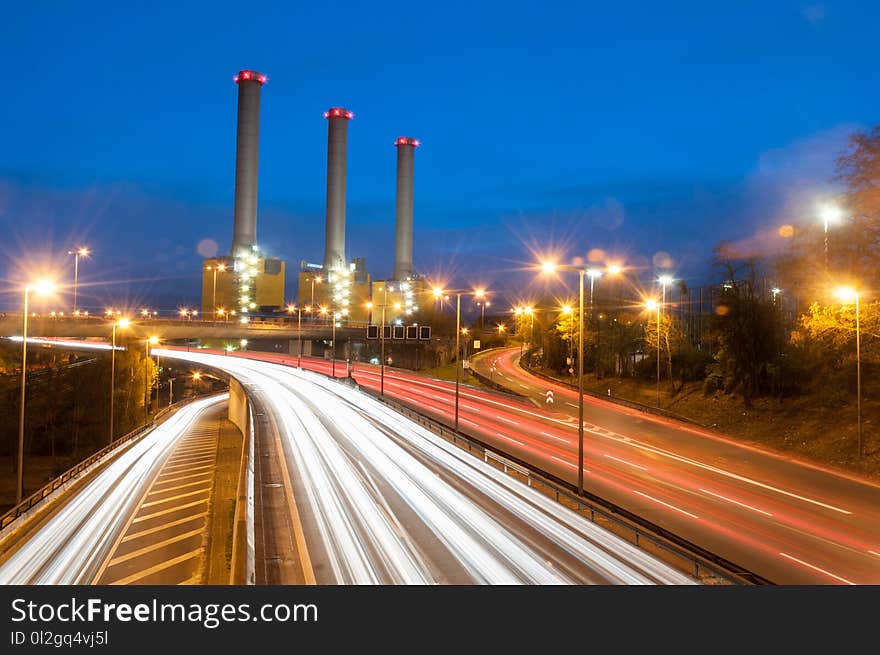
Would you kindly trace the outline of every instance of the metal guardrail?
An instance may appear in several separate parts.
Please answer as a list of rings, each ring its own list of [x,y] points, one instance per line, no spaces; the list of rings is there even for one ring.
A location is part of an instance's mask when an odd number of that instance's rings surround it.
[[[116,439],[112,443],[97,451],[49,482],[37,491],[12,508],[0,517],[0,530],[5,528],[42,501],[53,492],[66,483],[76,478],[88,468],[121,446],[138,438],[156,426],[158,420],[172,409],[177,408],[191,400],[186,399],[158,411],[149,422]]]
[[[557,503],[566,500],[575,505],[579,514],[588,509],[590,521],[595,523],[598,516],[633,534],[633,544],[644,549],[642,542],[647,541],[657,548],[664,550],[692,564],[692,576],[699,581],[701,571],[706,571],[730,583],[740,585],[774,585],[772,581],[708,551],[624,509],[593,496],[589,498],[575,494],[574,486],[526,462],[494,450],[479,440],[456,431],[441,422],[427,416],[399,402],[380,396],[374,391],[361,387],[363,391],[424,427],[455,444],[465,447],[468,452],[499,464],[505,473],[512,471],[526,477],[527,485],[539,484],[551,491]]]

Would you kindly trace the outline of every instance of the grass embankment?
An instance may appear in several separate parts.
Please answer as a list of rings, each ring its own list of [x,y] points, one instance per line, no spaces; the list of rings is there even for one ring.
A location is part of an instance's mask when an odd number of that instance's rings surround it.
[[[416,373],[423,376],[445,380],[454,382],[456,378],[456,364],[454,362],[443,366],[429,369],[424,369],[416,371]],[[460,375],[460,383],[469,385],[490,388],[475,377],[469,374],[467,370],[462,369]]]
[[[876,429],[880,421],[880,401],[873,385],[864,385],[862,392],[862,458],[857,458],[857,412],[854,391],[839,390],[784,399],[758,398],[747,408],[739,396],[720,392],[704,394],[702,382],[686,383],[682,388],[678,382],[674,390],[667,381],[660,381],[660,407],[725,434],[759,446],[790,453],[817,463],[830,465],[880,480],[880,441]],[[606,396],[616,397],[653,406],[657,404],[656,382],[630,378],[596,378],[593,374],[584,377],[585,389]],[[571,382],[554,371],[542,370],[565,382]]]

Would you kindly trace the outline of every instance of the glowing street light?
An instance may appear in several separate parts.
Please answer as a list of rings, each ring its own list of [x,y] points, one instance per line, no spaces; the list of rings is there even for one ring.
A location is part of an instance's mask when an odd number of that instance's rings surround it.
[[[661,325],[660,321],[662,305],[655,299],[648,299],[645,303],[645,308],[648,312],[652,312],[656,311],[657,343],[657,356],[656,381],[657,407],[660,408],[660,329]]]
[[[145,419],[149,417],[149,409],[152,393],[152,386],[149,381],[150,346],[154,346],[158,345],[160,340],[158,336],[149,336],[145,341]]]
[[[74,255],[75,259],[74,281],[73,292],[73,309],[74,315],[76,315],[77,309],[77,299],[78,277],[78,263],[80,257],[88,257],[90,253],[89,249],[85,247],[79,247],[75,249],[67,251],[67,255]]]
[[[665,308],[666,302],[666,287],[671,284],[675,280],[672,276],[667,274],[663,274],[658,277],[657,281],[661,284],[662,288],[662,292],[661,311]]]
[[[826,269],[828,268],[829,260],[828,234],[829,226],[837,224],[843,219],[843,212],[838,206],[831,204],[825,204],[819,208],[819,215],[824,227],[824,257]]]
[[[861,386],[860,361],[860,294],[854,287],[842,286],[835,289],[835,295],[845,304],[849,304],[854,303],[856,312],[856,347],[857,379],[857,457],[861,460],[862,450],[861,406]]]
[[[22,501],[23,491],[23,465],[24,443],[25,406],[26,392],[27,338],[27,326],[29,298],[31,290],[40,296],[47,296],[53,294],[56,288],[55,284],[48,280],[39,280],[24,287],[23,304],[22,345],[20,407],[17,464],[17,486],[16,505]]]
[[[584,421],[583,366],[584,358],[583,354],[584,346],[584,281],[587,269],[566,265],[561,265],[548,261],[541,264],[541,270],[546,274],[554,274],[558,271],[577,271],[579,278],[579,303],[578,322],[579,326],[578,333],[578,410],[579,414],[578,423],[578,458],[577,467],[578,475],[577,492],[582,495],[584,490],[583,479],[584,451],[584,434],[583,425]]]
[[[217,272],[226,272],[226,265],[221,263],[214,266],[210,266],[206,267],[206,270],[213,270],[212,301],[212,320],[216,321],[217,312],[216,299],[216,288]]]
[[[117,328],[122,329],[128,329],[131,325],[129,318],[121,318],[114,321],[112,325],[111,371],[110,382],[110,408],[109,431],[109,441],[112,445],[114,438],[115,391],[115,369],[116,347],[116,336]]]
[[[484,298],[487,292],[484,288],[468,289],[446,290],[436,287],[432,290],[436,299],[448,294],[456,294],[456,373],[454,425],[457,432],[459,428],[459,410],[461,363],[461,355],[460,338],[462,334],[462,329],[460,317],[461,303],[461,299],[462,295],[470,295],[476,298]]]

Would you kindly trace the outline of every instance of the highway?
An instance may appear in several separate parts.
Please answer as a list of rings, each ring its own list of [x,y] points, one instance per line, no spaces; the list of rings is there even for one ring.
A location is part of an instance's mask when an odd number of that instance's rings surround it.
[[[224,394],[194,401],[182,407],[146,435],[125,447],[77,493],[60,492],[59,506],[36,526],[21,526],[17,521],[0,533],[0,584],[28,584],[77,585],[97,582],[119,584],[133,583],[172,584],[188,581],[199,574],[200,546],[204,538],[206,507],[211,485],[211,476],[185,491],[168,487],[170,480],[162,477],[174,468],[186,475],[197,473],[194,468],[209,462],[212,455],[202,423],[226,407],[227,396]],[[168,565],[169,560],[186,555],[180,566]],[[157,512],[162,516],[149,522],[139,522],[137,515],[148,520]],[[197,452],[200,442],[207,452]],[[184,500],[179,495],[184,492],[190,495]],[[188,483],[179,479],[173,486]],[[202,458],[199,462],[189,460],[194,457]]]
[[[743,444],[707,430],[587,396],[585,408],[585,489],[729,560],[780,584],[880,584],[880,486],[868,481]],[[466,385],[460,389],[461,430],[500,450],[572,483],[577,479],[577,393],[529,375],[515,365],[518,347],[493,355],[498,358],[496,379],[526,396],[520,398]],[[384,393],[446,423],[453,422],[454,384],[386,367]],[[359,385],[379,389],[379,367],[357,362],[352,375]],[[297,357],[245,351],[241,356],[296,365]],[[303,367],[330,374],[331,364],[326,360],[303,358]],[[546,389],[553,388],[556,400],[551,410],[544,405]],[[345,362],[336,362],[337,376],[346,376]],[[489,362],[473,361],[488,374]]]
[[[255,411],[279,440],[294,513],[289,524],[306,579],[325,584],[692,584],[694,580],[416,424],[356,388],[312,372],[246,358],[177,349],[153,349],[153,354],[225,371],[242,383],[255,400]]]

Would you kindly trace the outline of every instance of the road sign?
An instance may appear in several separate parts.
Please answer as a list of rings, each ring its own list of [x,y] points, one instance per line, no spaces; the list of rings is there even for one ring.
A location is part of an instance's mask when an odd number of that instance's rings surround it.
[[[468,369],[470,368],[470,364],[469,360],[465,359],[462,361],[462,365],[464,369]]]
[[[481,344],[480,340],[474,340],[473,343],[473,347],[476,349],[480,349],[481,345]]]
[[[553,391],[551,390],[547,390],[546,394],[546,404],[553,404],[554,402],[553,395]]]
[[[569,374],[573,374],[574,373],[574,369],[573,368],[569,368],[568,370]]]

